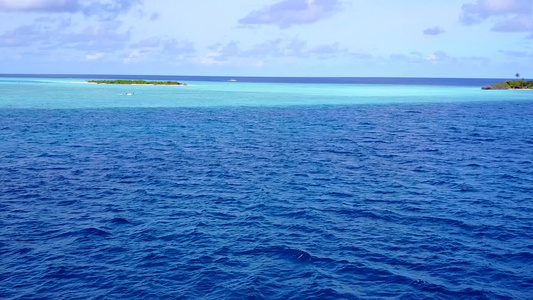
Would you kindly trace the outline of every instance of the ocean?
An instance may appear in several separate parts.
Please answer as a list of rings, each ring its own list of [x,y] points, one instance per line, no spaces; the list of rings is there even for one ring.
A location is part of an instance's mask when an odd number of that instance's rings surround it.
[[[533,299],[533,90],[482,91],[480,87],[500,80],[492,79],[384,78],[290,78],[80,75],[0,75],[0,299]],[[135,86],[85,84],[86,79],[115,79],[182,80],[187,86]]]

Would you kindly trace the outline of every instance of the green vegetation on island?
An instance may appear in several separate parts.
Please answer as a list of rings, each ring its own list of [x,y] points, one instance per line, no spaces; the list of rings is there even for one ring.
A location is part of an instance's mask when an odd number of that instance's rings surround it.
[[[114,84],[135,85],[186,85],[185,83],[181,83],[176,81],[156,81],[134,80],[89,80],[86,82],[90,83],[103,84]]]
[[[487,85],[487,86],[482,87],[482,89],[487,90],[496,90],[517,89],[533,89],[533,80],[531,81],[526,81],[523,77],[522,79],[516,80],[509,80],[502,82]],[[521,76],[517,73],[515,76],[518,78]]]

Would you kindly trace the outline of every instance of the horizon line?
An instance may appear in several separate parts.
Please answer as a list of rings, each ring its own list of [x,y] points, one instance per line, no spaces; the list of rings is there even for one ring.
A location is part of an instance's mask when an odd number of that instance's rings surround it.
[[[103,73],[99,74],[73,73],[0,73],[0,76],[12,75],[23,76],[30,76],[34,75],[43,76],[156,76],[163,77],[167,76],[176,77],[210,77],[233,78],[383,78],[385,79],[389,78],[422,79],[505,79],[505,77],[431,77],[409,76],[338,76],[271,76],[249,75],[186,75],[182,74],[178,75],[162,74],[113,74]]]

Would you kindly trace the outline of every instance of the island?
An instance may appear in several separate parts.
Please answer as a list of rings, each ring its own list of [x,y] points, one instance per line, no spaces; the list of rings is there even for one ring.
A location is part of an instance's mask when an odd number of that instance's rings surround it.
[[[90,83],[103,84],[111,84],[132,85],[179,85],[184,86],[187,84],[174,81],[156,81],[134,80],[89,80],[86,82]]]
[[[487,86],[482,87],[483,90],[498,90],[519,89],[533,89],[533,81],[526,81],[523,79],[519,80],[509,80],[502,82],[487,85]]]

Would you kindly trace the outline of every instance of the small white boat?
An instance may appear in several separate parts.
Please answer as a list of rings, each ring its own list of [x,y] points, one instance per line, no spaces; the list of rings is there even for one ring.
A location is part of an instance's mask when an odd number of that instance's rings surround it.
[[[231,82],[237,82],[237,80],[233,79],[231,79],[227,81]]]
[[[132,96],[135,94],[133,92],[129,92],[129,93],[124,94],[127,96]]]

